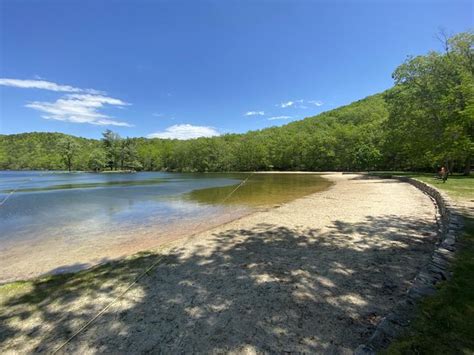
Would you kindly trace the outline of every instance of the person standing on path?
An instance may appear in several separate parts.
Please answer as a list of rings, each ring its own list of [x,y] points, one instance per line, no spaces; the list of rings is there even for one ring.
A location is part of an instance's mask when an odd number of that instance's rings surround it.
[[[440,172],[441,178],[443,181],[444,184],[447,181],[448,177],[448,171],[446,167],[444,166],[443,165]]]

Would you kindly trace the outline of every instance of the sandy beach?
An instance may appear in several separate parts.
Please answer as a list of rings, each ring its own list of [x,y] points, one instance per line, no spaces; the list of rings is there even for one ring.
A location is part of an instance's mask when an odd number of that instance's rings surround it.
[[[46,290],[40,281],[22,295],[0,299],[0,349],[3,353],[52,351],[60,346],[88,321],[123,291],[148,265],[158,264],[100,317],[61,348],[61,352],[91,353],[102,352],[125,353],[148,352],[179,353],[202,352],[206,353],[307,352],[350,353],[370,336],[376,324],[405,293],[420,268],[428,262],[436,239],[436,208],[431,199],[411,185],[393,180],[369,179],[356,175],[337,174],[324,175],[335,183],[328,190],[301,198],[278,207],[255,213],[186,238],[174,241],[155,252],[117,262],[113,268],[99,268],[90,270],[86,282],[70,276],[63,289],[44,295],[38,305],[34,297]]]

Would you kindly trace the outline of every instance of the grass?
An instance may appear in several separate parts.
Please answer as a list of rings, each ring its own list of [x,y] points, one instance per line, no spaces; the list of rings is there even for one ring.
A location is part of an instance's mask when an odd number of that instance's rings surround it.
[[[447,193],[452,198],[459,201],[464,202],[468,201],[472,202],[474,199],[474,176],[450,175],[447,181],[444,183],[439,179],[434,178],[435,174],[433,173],[420,173],[398,172],[371,172],[371,175],[389,176],[394,175],[399,175],[412,177],[429,184]]]
[[[449,280],[439,284],[437,293],[433,296],[427,298],[420,304],[417,316],[407,332],[394,342],[390,346],[384,353],[389,354],[474,354],[474,219],[466,208],[463,212],[465,225],[463,233],[459,241],[456,259],[452,266],[453,277]],[[433,174],[403,173],[404,175],[409,176],[430,184],[446,192],[450,197],[464,205],[474,200],[474,177],[456,176],[451,176],[446,183],[433,178]],[[398,173],[391,173],[395,175],[402,175]]]
[[[430,184],[441,190],[443,190],[449,194],[449,196],[457,200],[462,200],[466,199],[472,201],[474,198],[474,177],[459,176],[455,175],[454,176],[450,176],[448,180],[444,183],[440,180],[434,178],[430,176],[428,177],[424,175],[415,175],[414,177],[422,181]]]
[[[471,217],[465,221],[466,225],[463,237],[461,241],[462,247],[452,268],[453,276],[451,280],[440,284],[438,292],[433,296],[426,299],[421,303],[417,317],[407,333],[402,337],[390,345],[386,353],[391,354],[474,354],[474,221]]]

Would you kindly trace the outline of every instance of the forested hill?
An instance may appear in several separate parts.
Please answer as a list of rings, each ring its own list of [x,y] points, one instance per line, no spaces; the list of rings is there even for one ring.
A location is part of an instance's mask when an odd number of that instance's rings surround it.
[[[73,150],[71,156],[72,170],[103,170],[109,165],[114,169],[113,154],[118,158],[114,168],[154,170],[189,171],[235,171],[258,170],[335,170],[362,169],[380,158],[378,148],[382,144],[381,125],[386,119],[388,114],[382,94],[378,94],[353,103],[349,105],[279,127],[274,127],[242,134],[232,134],[210,138],[201,138],[185,141],[141,138],[123,139],[113,134],[112,139],[116,152],[108,156],[104,140],[85,139],[59,133],[47,133],[37,132],[0,136],[0,169],[67,169],[67,161],[68,143],[75,142],[68,148]]]
[[[82,167],[82,162],[79,164],[79,159],[84,160],[90,151],[91,147],[95,147],[101,144],[95,140],[75,137],[61,133],[31,132],[33,133],[26,133],[10,135],[0,135],[0,169],[9,169],[13,170],[26,169],[41,169],[64,170],[65,166],[63,159],[63,150],[59,143],[68,139],[74,140],[80,148],[77,152],[75,166]]]
[[[122,138],[110,131],[105,131],[102,140],[93,140],[69,136],[58,133],[30,133],[0,136],[0,169],[38,169],[101,170],[112,169],[188,171],[312,170],[431,169],[442,164],[447,164],[450,170],[457,169],[469,172],[474,151],[474,35],[471,31],[452,36],[445,44],[445,53],[431,52],[426,55],[409,58],[393,72],[394,87],[387,91],[336,109],[280,127],[269,128],[244,134],[232,134],[209,138],[202,138],[184,141],[140,138]]]

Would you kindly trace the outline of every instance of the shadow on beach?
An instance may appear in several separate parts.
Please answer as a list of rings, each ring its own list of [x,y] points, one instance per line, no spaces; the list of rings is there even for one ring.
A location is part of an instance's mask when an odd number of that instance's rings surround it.
[[[290,229],[263,223],[250,230],[233,230],[213,235],[212,242],[195,240],[193,248],[176,248],[164,254],[142,253],[131,259],[125,259],[74,274],[58,275],[32,282],[22,293],[2,300],[0,318],[0,349],[22,352],[52,352],[117,296],[154,261],[159,263],[100,317],[61,349],[65,352],[165,352],[238,352],[249,350],[272,352],[282,351],[303,352],[349,352],[367,339],[377,323],[405,293],[416,273],[428,260],[436,237],[435,226],[419,221],[387,215],[379,218],[368,217],[363,223],[352,224],[335,220],[328,231]]]

